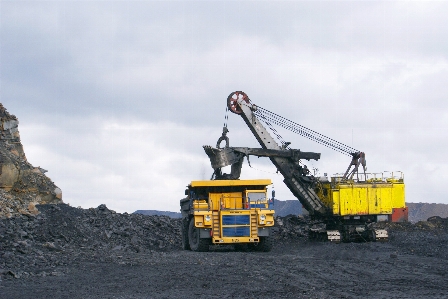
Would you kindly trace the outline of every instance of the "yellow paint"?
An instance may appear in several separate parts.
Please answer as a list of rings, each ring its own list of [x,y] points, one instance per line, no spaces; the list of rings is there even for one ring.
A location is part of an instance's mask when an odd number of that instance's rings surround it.
[[[193,203],[193,209],[196,211],[204,210],[208,210],[209,209],[207,201],[203,200],[195,200]]]
[[[263,227],[268,226],[273,226],[274,222],[274,210],[259,210],[258,213],[258,225]],[[262,216],[262,215],[264,215],[264,220]]]
[[[243,208],[242,197],[242,193],[240,192],[234,192],[230,193],[222,193],[222,204],[221,208],[228,209],[241,209]]]
[[[221,203],[222,193],[209,193],[210,210],[217,211],[221,209]]]
[[[347,216],[367,215],[392,214],[392,208],[405,208],[405,199],[404,184],[402,180],[400,182],[371,180],[370,182],[362,183],[346,182],[348,183],[333,183],[333,187],[328,183],[322,184],[322,189],[317,192],[322,201],[332,210],[334,215]]]
[[[224,187],[233,186],[267,186],[272,184],[272,181],[269,179],[259,179],[255,180],[213,180],[197,181],[193,181],[191,182],[190,187],[203,187],[220,186]]]
[[[209,193],[210,209],[216,211],[216,210],[227,209],[242,209],[243,207],[242,196],[242,192],[232,192],[228,193],[225,192],[221,193]]]
[[[394,187],[392,190],[392,207],[395,208],[405,208],[405,187],[403,183],[396,183],[395,182]]]
[[[195,222],[195,226],[198,227],[208,228],[212,226],[213,221],[212,212],[199,211],[194,213]],[[205,217],[208,216],[210,217]],[[208,221],[206,220],[209,219]]]
[[[225,244],[244,243],[248,243],[259,242],[259,237],[257,236],[253,237],[253,236],[249,237],[212,237],[212,243],[215,244]]]
[[[339,190],[334,190],[332,193],[332,197],[333,201],[330,201],[331,205],[328,205],[331,207],[332,205],[333,214],[336,215],[340,215],[340,197]]]

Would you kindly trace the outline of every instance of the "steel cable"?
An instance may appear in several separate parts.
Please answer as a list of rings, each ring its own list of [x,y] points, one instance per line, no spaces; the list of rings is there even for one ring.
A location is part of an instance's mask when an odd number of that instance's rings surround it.
[[[281,137],[272,125],[275,124],[286,129],[302,136],[325,146],[341,153],[351,156],[351,153],[359,152],[359,151],[351,147],[319,133],[283,117],[275,113],[261,107],[257,106],[257,108],[253,113],[262,120],[271,130],[277,137],[281,142],[284,146],[285,143]]]

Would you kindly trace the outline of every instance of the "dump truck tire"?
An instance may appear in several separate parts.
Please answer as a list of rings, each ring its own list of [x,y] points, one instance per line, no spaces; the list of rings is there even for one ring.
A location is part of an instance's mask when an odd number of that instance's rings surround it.
[[[181,229],[182,233],[182,249],[185,250],[190,250],[189,240],[188,236],[189,228],[189,222],[188,218],[184,218],[183,220],[182,218],[182,225]]]
[[[267,237],[260,237],[260,241],[256,247],[256,251],[268,252],[271,251],[271,250],[273,246],[273,238],[269,236],[265,236]]]
[[[234,246],[234,250],[238,252],[247,252],[249,249],[248,244],[235,244]]]
[[[272,249],[274,241],[273,237],[269,236],[264,236],[266,237],[260,237],[260,241],[257,243],[252,243],[248,244],[249,250],[254,251],[264,252],[268,252]]]
[[[204,252],[209,251],[209,247],[211,239],[205,238],[200,238],[200,234],[199,229],[195,227],[194,222],[194,218],[192,218],[189,223],[188,236],[190,249],[193,251]]]

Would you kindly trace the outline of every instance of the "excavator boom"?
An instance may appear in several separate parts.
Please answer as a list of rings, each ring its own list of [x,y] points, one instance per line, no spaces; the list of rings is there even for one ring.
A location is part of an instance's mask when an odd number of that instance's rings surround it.
[[[247,96],[242,92],[233,92],[228,99],[228,104],[230,111],[239,114],[243,119],[263,149],[234,148],[230,149],[213,149],[210,147],[204,147],[216,171],[216,166],[220,165],[229,164],[236,165],[234,164],[241,161],[244,156],[249,154],[268,157],[278,170],[284,176],[284,182],[290,190],[299,200],[305,208],[311,214],[316,214],[325,215],[329,213],[328,209],[319,198],[314,189],[316,182],[315,178],[309,173],[308,169],[299,163],[301,158],[308,159],[320,159],[320,153],[306,153],[296,150],[286,149],[286,146],[279,146],[254,113],[258,107],[251,104]],[[240,171],[232,168],[232,173],[229,179],[237,179],[236,174],[239,178]]]
[[[251,103],[249,98],[243,91],[237,91],[230,94],[227,100],[227,106],[230,111],[241,116],[248,127],[259,143],[262,148],[229,147],[229,141],[226,135],[228,131],[226,124],[216,147],[204,146],[205,151],[209,157],[214,171],[214,178],[218,180],[235,180],[239,178],[244,157],[252,155],[269,158],[279,172],[283,175],[285,184],[313,218],[325,226],[310,228],[310,236],[335,242],[343,240],[388,240],[387,231],[372,228],[371,224],[379,221],[399,219],[407,220],[407,209],[405,205],[403,177],[392,176],[388,178],[381,176],[368,179],[365,170],[366,162],[364,153],[316,132]],[[327,177],[317,178],[311,175],[306,165],[301,163],[301,159],[320,159],[320,153],[305,152],[289,148],[289,142],[283,141],[279,133],[273,128],[272,124],[278,125],[316,142],[352,157],[349,167],[343,176],[332,177],[330,182]],[[221,174],[221,167],[232,165],[231,174]],[[364,179],[360,180],[358,176],[358,168],[361,164],[364,171]],[[219,149],[219,145],[224,139],[227,147]],[[264,125],[270,129],[277,139],[273,138]]]

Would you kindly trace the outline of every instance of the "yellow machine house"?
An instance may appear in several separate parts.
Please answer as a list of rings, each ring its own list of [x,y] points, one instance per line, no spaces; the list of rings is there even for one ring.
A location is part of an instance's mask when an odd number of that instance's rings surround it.
[[[323,179],[321,182],[322,189],[318,190],[318,194],[326,206],[331,209],[332,215],[350,217],[348,216],[377,215],[380,219],[375,220],[387,220],[397,222],[407,215],[407,209],[405,205],[405,191],[403,175],[401,172],[387,174],[382,173],[362,181],[354,180],[342,180],[341,177],[332,177],[330,181]],[[381,216],[386,217],[386,219],[382,219]]]

